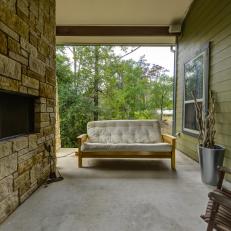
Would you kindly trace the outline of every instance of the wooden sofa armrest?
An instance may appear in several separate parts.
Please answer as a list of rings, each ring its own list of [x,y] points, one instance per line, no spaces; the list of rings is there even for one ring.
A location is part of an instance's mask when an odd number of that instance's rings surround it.
[[[176,137],[166,134],[162,134],[162,140],[165,142],[170,144],[175,147]]]
[[[176,137],[166,134],[162,134],[162,138],[163,142],[168,143],[172,145],[171,158],[171,167],[174,171],[176,168],[176,160],[175,155],[176,141]]]
[[[78,150],[78,152],[76,152],[76,156],[78,156],[78,165],[80,169],[82,166],[82,158],[81,145],[85,142],[87,141],[88,137],[88,135],[86,134],[82,134],[83,135],[79,135],[77,138]]]
[[[86,134],[82,134],[77,137],[77,142],[80,148],[81,144],[82,144],[87,141],[88,137],[88,135]]]

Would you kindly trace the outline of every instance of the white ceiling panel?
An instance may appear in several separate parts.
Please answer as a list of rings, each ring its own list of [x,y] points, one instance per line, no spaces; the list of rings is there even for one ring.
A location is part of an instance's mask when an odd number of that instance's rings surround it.
[[[152,25],[156,25],[163,26],[177,23],[181,22],[185,15],[188,10],[192,0],[56,0],[56,24],[59,25]]]

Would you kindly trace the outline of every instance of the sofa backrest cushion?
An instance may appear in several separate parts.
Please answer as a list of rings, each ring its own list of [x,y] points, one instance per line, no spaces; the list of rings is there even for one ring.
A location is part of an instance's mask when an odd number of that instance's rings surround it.
[[[88,142],[95,143],[156,143],[161,142],[161,138],[160,125],[158,121],[154,120],[106,120],[102,121],[95,121],[89,122],[87,126]]]

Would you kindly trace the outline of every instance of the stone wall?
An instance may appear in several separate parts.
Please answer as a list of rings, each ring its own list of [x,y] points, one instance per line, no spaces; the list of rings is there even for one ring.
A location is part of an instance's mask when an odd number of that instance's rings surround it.
[[[11,213],[41,185],[47,177],[49,173],[49,168],[48,153],[45,149],[44,143],[50,144],[52,148],[52,155],[55,156],[55,87],[56,83],[55,78],[55,0],[0,0],[0,90],[4,90],[32,95],[37,97],[35,108],[35,121],[36,133],[17,137],[18,138],[4,140],[0,141],[0,223]]]

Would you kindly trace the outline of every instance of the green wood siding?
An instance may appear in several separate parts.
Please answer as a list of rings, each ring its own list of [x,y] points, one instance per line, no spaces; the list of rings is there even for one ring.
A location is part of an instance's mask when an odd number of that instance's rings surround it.
[[[209,88],[216,92],[216,143],[219,144],[224,145],[226,149],[225,158],[225,165],[231,167],[231,0],[195,0],[190,9],[183,24],[182,34],[178,41],[177,68],[177,80],[176,115],[176,132],[181,132],[181,134],[177,140],[177,148],[195,160],[198,160],[196,151],[197,139],[191,136],[182,133],[183,93],[184,64],[189,58],[194,56],[197,51],[207,42],[211,42]]]

